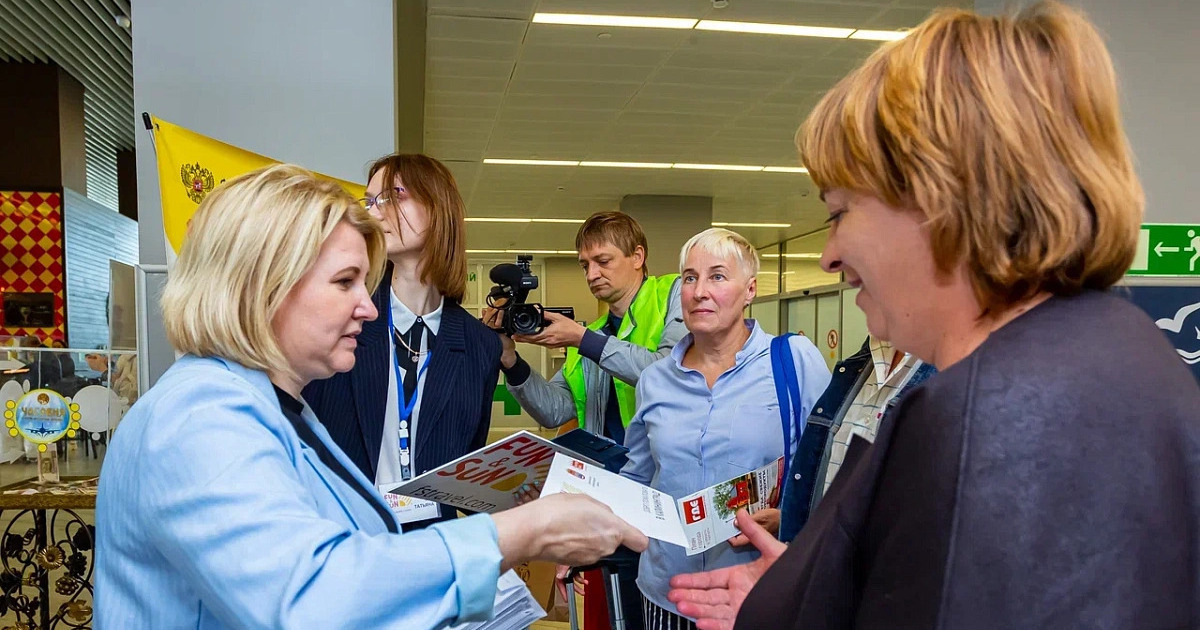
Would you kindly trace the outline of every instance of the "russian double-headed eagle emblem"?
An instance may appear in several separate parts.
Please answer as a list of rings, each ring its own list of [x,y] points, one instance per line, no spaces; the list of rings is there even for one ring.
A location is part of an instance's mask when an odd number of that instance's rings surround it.
[[[202,167],[198,162],[194,164],[185,164],[180,168],[181,179],[189,198],[198,205],[204,198],[215,186],[215,179],[211,171]]]

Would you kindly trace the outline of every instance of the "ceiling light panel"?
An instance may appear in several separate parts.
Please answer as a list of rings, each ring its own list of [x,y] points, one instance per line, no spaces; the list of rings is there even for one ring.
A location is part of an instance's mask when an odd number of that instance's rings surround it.
[[[739,165],[717,164],[689,163],[674,163],[673,168],[678,169],[701,170],[747,171],[749,172],[756,171],[762,171],[764,166]]]
[[[792,227],[792,223],[729,223],[722,221],[713,221],[713,228],[788,228]]]
[[[803,167],[749,165],[732,164],[696,163],[643,162],[555,160],[487,158],[482,161],[485,164],[541,166],[575,166],[613,168],[654,169],[666,169],[670,168],[690,170],[704,170],[787,173],[808,173],[807,169]]]
[[[527,223],[560,224],[581,224],[585,222],[585,219],[558,218],[539,218],[517,217],[466,217],[465,222],[496,223]]]
[[[503,159],[489,158],[482,161],[486,164],[515,165],[550,166],[578,166],[580,161],[562,160],[515,159]]]
[[[802,25],[763,23],[708,20],[702,20],[696,24],[695,29],[700,30],[747,33],[832,38],[848,38],[856,29],[823,27]]]
[[[672,167],[672,163],[644,162],[616,162],[594,161],[581,161],[578,165],[589,167],[631,168],[656,169],[666,169]]]
[[[467,254],[532,254],[555,255],[577,255],[576,250],[558,250],[536,249],[469,249],[465,250]]]
[[[682,18],[649,17],[617,15],[572,14],[555,13],[535,13],[533,23],[587,26],[602,26],[675,29],[691,29],[697,25],[697,19]]]
[[[907,35],[907,31],[861,30],[856,31],[849,36],[850,39],[880,41],[896,41],[902,39]]]

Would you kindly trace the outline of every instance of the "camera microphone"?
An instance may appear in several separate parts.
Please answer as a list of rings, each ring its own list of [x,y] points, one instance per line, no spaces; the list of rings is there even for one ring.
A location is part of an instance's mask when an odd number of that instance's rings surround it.
[[[487,295],[486,302],[489,307],[503,311],[502,325],[496,329],[508,335],[518,334],[527,335],[536,334],[551,323],[545,318],[545,311],[556,312],[570,319],[574,318],[573,307],[547,309],[538,303],[527,303],[526,299],[530,291],[538,288],[538,277],[531,272],[530,262],[533,256],[525,255],[518,255],[516,264],[497,264],[490,270],[489,276],[496,286],[492,287]]]
[[[490,280],[497,285],[506,286],[520,286],[524,274],[521,268],[514,264],[505,263],[494,266],[489,273]]]

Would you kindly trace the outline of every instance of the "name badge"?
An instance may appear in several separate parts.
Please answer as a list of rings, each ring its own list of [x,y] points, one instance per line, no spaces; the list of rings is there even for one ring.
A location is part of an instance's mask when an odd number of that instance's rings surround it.
[[[381,486],[379,490],[385,499],[389,507],[397,517],[400,523],[407,523],[431,519],[439,517],[440,513],[437,502],[429,500],[422,500],[402,495],[385,492]],[[394,486],[394,484],[388,484],[388,486]]]

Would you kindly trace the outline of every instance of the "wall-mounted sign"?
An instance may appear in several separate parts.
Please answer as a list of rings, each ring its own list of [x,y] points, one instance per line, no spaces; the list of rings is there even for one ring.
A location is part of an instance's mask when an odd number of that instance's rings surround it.
[[[66,436],[73,437],[79,428],[80,413],[78,405],[68,401],[55,391],[44,389],[36,389],[30,391],[15,401],[10,400],[5,403],[4,419],[10,435],[14,437],[20,436],[38,445],[39,452],[45,452],[48,445]]]
[[[1134,261],[1127,274],[1139,276],[1200,276],[1200,225],[1164,224],[1143,224],[1140,231],[1138,246]]]

